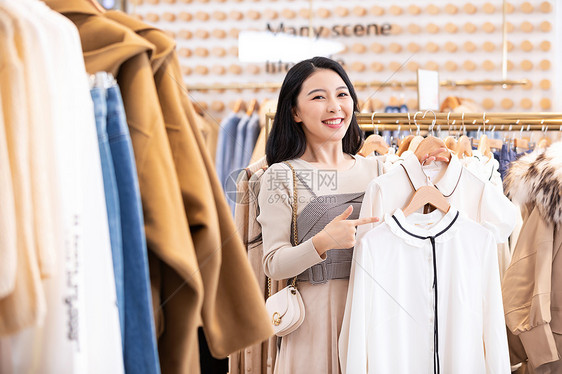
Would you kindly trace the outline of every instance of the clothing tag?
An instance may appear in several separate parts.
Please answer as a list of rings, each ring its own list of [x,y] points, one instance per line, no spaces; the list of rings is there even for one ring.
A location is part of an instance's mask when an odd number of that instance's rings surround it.
[[[434,222],[426,222],[422,223],[415,223],[414,225],[416,226],[425,228],[433,226],[436,223]]]

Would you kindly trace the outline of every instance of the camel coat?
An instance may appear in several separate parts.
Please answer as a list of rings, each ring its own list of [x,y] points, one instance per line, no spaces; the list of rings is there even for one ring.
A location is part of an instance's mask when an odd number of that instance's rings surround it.
[[[236,232],[223,192],[219,184],[213,165],[197,123],[200,119],[193,107],[183,83],[174,42],[163,32],[118,11],[107,12],[105,16],[129,27],[156,47],[151,59],[156,86],[180,184],[186,212],[194,243],[204,287],[204,294],[202,314],[204,331],[212,354],[216,357],[224,357],[236,350],[272,335],[262,297],[246,257],[245,249]],[[237,317],[233,310],[243,314]]]

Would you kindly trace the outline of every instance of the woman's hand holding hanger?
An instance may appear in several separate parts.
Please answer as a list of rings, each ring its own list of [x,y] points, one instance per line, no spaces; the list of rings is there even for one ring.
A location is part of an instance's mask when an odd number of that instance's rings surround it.
[[[447,148],[440,148],[430,153],[423,156],[420,162],[422,166],[426,164],[427,163],[428,164],[434,161],[439,161],[448,162],[449,160],[448,158],[442,155],[443,153],[450,152]]]

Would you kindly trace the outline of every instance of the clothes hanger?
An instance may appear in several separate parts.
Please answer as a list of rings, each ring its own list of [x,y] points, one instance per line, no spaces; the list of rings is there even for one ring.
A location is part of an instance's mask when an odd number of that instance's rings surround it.
[[[457,107],[461,105],[459,98],[454,96],[448,96],[442,103],[441,107],[440,108],[440,112],[444,112],[446,109],[453,110]]]
[[[410,134],[401,140],[398,150],[396,154],[399,156],[400,156],[407,150],[408,150],[410,144],[412,140],[415,136],[411,134]]]
[[[523,139],[523,132],[524,128],[522,125],[520,131],[519,135],[520,134],[519,138],[516,138],[514,135],[514,139],[513,141],[514,147],[522,149],[529,149],[529,140],[527,139]],[[517,120],[516,124],[520,123],[519,122],[519,120]]]
[[[482,134],[479,140],[478,141],[478,151],[483,155],[489,158],[493,157],[488,140],[488,136],[486,134]],[[482,126],[484,127],[484,132],[486,128],[486,122],[485,117],[486,113],[484,111],[483,116]],[[480,127],[479,130],[477,131],[480,131]]]
[[[463,134],[457,143],[456,149],[455,147],[455,152],[458,158],[471,157],[473,156],[471,143],[470,138]]]
[[[460,137],[456,144],[456,146],[454,150],[458,158],[471,157],[473,156],[472,150],[472,146],[470,138],[465,134],[463,133]],[[464,111],[462,114],[463,124],[462,126],[464,126]]]
[[[378,128],[375,135],[373,134],[367,137],[361,149],[358,153],[359,154],[364,157],[370,154],[375,151],[380,154],[384,154],[388,153],[389,147],[383,137],[378,134]],[[371,119],[372,119],[372,124],[374,127],[374,118],[377,112],[373,112]]]
[[[409,149],[409,146],[412,140],[415,136],[411,134],[409,135],[408,135],[402,139],[401,139],[398,150],[396,154],[400,157],[405,151]],[[416,120],[416,118],[417,114],[422,112],[416,112],[414,115],[414,124],[417,128],[416,135],[420,135],[420,127]],[[409,126],[410,128],[410,124],[409,122]],[[408,116],[409,118],[409,113]]]
[[[420,135],[417,135],[413,138],[412,138],[408,147],[408,151],[410,151],[415,152],[419,145],[424,139],[424,137]]]
[[[436,187],[435,186],[427,186],[422,186],[416,190],[407,205],[403,209],[404,216],[408,216],[412,213],[427,205],[428,204],[443,212],[443,213],[447,213],[450,208],[450,204],[440,191]]]
[[[449,135],[445,138],[444,142],[447,148],[451,151],[455,151],[456,149],[457,141],[454,136]],[[448,132],[451,133],[451,125],[449,121],[450,121],[450,116],[451,112],[448,112],[447,118]]]
[[[481,154],[490,158],[492,155],[488,142],[488,138],[486,134],[483,134],[480,139],[478,145],[478,150]]]
[[[389,149],[388,145],[382,137],[378,134],[373,134],[368,136],[358,154],[365,157],[369,155],[375,151],[380,154],[387,154]]]
[[[537,143],[536,149],[537,148],[545,149],[549,147],[551,143],[550,137],[549,139],[547,136],[548,126],[544,127],[544,124],[543,126],[543,136]],[[542,124],[544,123],[544,119],[541,123]]]
[[[247,116],[251,116],[258,107],[258,103],[256,99],[252,99],[246,111],[246,114]]]
[[[233,107],[233,112],[236,113],[237,113],[244,109],[245,107],[244,101],[241,99],[237,99]]]
[[[426,138],[422,140],[414,153],[420,162],[421,163],[427,155],[435,153],[441,150],[436,157],[442,158],[448,163],[451,158],[451,152],[447,148],[443,140],[439,138],[432,135],[434,126],[437,120],[437,116],[434,112],[430,110],[426,110],[422,117],[423,119],[428,111],[432,112],[434,115],[434,119],[430,127],[430,134]]]
[[[103,71],[99,71],[94,74],[89,75],[89,81],[90,89],[94,88],[98,88],[107,89],[116,85],[117,83],[112,73],[107,72]]]
[[[489,147],[491,151],[492,149],[501,150],[504,143],[503,144],[503,140],[499,139],[495,139],[493,136],[492,138],[488,138],[487,141],[488,147]],[[492,134],[493,135],[494,135],[496,126],[493,126],[491,130]]]
[[[445,146],[451,151],[455,151],[457,146],[457,140],[452,136],[447,136],[444,140]]]

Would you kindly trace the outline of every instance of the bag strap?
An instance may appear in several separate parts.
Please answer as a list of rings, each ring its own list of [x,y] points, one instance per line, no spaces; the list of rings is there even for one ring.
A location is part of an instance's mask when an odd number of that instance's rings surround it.
[[[296,178],[297,180],[296,172],[292,165],[288,161],[283,162],[291,169],[293,176],[293,190],[292,209],[292,213],[293,235],[293,244],[294,246],[298,245],[298,241],[297,220],[297,211],[298,207],[297,205],[298,201],[297,188],[297,183]]]
[[[293,244],[294,246],[298,245],[297,217],[298,202],[297,185],[297,179],[296,172],[293,166],[289,162],[285,161],[283,163],[287,165],[291,169],[293,177],[293,187],[292,210],[292,214],[293,236]],[[267,294],[269,298],[271,295],[271,279],[267,277],[268,285]],[[297,288],[296,282],[298,277],[293,277],[290,283],[294,288]]]

